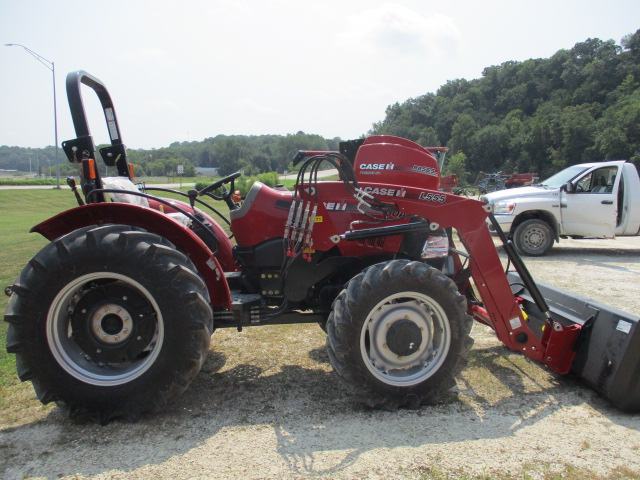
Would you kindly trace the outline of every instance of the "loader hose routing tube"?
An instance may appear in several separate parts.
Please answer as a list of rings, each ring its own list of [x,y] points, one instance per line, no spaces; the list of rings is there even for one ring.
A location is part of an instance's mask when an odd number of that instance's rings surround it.
[[[399,235],[414,232],[425,232],[432,231],[429,222],[423,222],[415,223],[380,227],[374,228],[351,231],[346,232],[343,236],[344,239],[348,241],[354,241],[373,238],[377,238],[392,235]]]
[[[525,287],[528,291],[537,306],[551,324],[553,324],[553,320],[550,315],[550,309],[546,301],[519,254],[516,250],[512,242],[508,239],[492,213],[489,213],[488,217],[494,228],[498,236],[502,242],[506,253],[513,264],[521,279]]]

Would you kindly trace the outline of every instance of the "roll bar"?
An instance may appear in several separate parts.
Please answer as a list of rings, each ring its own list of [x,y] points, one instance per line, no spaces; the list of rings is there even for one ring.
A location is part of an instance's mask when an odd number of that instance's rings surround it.
[[[81,85],[85,85],[92,89],[97,95],[103,110],[111,143],[111,146],[100,149],[100,154],[106,166],[115,166],[119,176],[130,178],[130,174],[126,158],[126,147],[123,143],[113,102],[105,84],[96,77],[83,70],[68,73],[66,80],[66,86],[68,101],[77,138],[63,142],[62,147],[70,162],[79,163],[86,159],[95,157],[95,147],[88,123],[81,91]]]

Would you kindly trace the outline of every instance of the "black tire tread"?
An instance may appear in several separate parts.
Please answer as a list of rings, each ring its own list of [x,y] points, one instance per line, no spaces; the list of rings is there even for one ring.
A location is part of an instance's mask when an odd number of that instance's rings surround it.
[[[532,218],[521,223],[514,229],[513,239],[515,246],[519,253],[529,256],[542,256],[549,252],[553,246],[554,242],[553,233],[553,229],[544,219]],[[542,249],[534,251],[526,248],[521,241],[521,234],[527,226],[534,223],[538,223],[548,230],[549,243]]]
[[[469,335],[472,325],[472,318],[466,314],[467,303],[452,281],[439,271],[421,262],[404,260],[394,260],[389,262],[373,265],[352,279],[337,297],[327,323],[327,352],[334,371],[340,382],[344,386],[361,402],[371,407],[389,410],[394,410],[400,407],[416,408],[422,405],[436,402],[442,393],[456,386],[455,378],[466,365],[466,357],[473,343],[473,339]],[[453,300],[457,317],[451,327],[456,330],[456,339],[446,362],[434,377],[415,387],[380,388],[363,365],[358,365],[352,359],[359,354],[358,339],[360,328],[357,324],[354,313],[365,298],[373,295],[382,284],[392,282],[400,279],[418,279],[422,282],[434,282]]]
[[[5,320],[9,322],[7,337],[7,349],[16,355],[18,375],[22,381],[31,381],[41,403],[56,402],[72,416],[89,415],[103,425],[115,417],[137,418],[144,413],[156,411],[164,407],[169,400],[181,394],[198,373],[207,354],[213,326],[213,317],[205,284],[188,257],[174,249],[172,244],[162,237],[133,227],[118,225],[107,225],[80,229],[47,245],[25,267],[12,287],[13,292],[6,310]],[[167,377],[156,385],[147,386],[148,391],[138,392],[126,398],[111,399],[109,395],[104,395],[101,400],[87,399],[59,384],[59,378],[51,378],[46,369],[41,368],[44,346],[47,342],[41,325],[48,311],[48,305],[34,306],[55,269],[74,268],[78,257],[86,259],[92,253],[98,258],[113,257],[123,251],[129,252],[129,257],[143,261],[145,269],[152,264],[156,273],[164,271],[161,282],[167,282],[180,293],[184,302],[179,305],[180,315],[174,320],[181,323],[183,345],[171,347],[180,355],[172,361],[170,370],[163,373]]]

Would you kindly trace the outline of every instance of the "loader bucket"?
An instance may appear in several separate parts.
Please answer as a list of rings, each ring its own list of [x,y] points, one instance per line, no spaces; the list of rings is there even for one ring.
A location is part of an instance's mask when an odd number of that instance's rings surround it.
[[[609,400],[614,405],[624,411],[640,411],[640,317],[616,309],[587,299],[540,282],[536,282],[539,289],[548,304],[552,319],[566,326],[580,325],[581,329],[573,348],[576,354],[570,371]],[[528,291],[522,289],[513,293],[523,299],[522,307],[528,316],[531,329],[541,333],[546,318],[537,307]],[[523,285],[517,272],[508,272],[509,283],[514,287]]]

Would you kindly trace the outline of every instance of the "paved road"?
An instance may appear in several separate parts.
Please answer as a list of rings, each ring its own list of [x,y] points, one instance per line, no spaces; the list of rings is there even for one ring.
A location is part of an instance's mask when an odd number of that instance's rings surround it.
[[[56,186],[48,185],[26,185],[22,186],[0,186],[0,191],[5,190],[41,189],[52,189]],[[339,174],[336,169],[331,169],[318,172],[318,177],[321,178]],[[165,188],[179,188],[180,183],[167,183],[155,184],[147,184],[150,186]],[[280,175],[279,179],[291,179],[295,180],[297,177],[297,173],[287,175]],[[183,182],[182,187],[194,187],[196,183],[190,182]],[[62,189],[68,189],[66,182],[62,181],[60,187]]]
[[[20,186],[0,186],[0,191],[5,190],[14,190],[35,189],[53,189],[56,187],[52,185],[22,185]],[[65,184],[61,184],[61,188],[70,188]]]
[[[56,187],[52,185],[26,185],[24,186],[0,186],[0,191],[5,190],[11,190],[34,189],[53,189]],[[167,183],[155,184],[147,184],[150,186],[165,188],[179,188],[181,183]],[[190,182],[183,182],[182,185],[184,187],[194,187],[196,183]],[[65,183],[61,183],[60,188],[63,189],[70,189]]]
[[[328,170],[319,171],[318,174],[318,178],[322,178],[330,176],[337,175],[338,173],[337,169],[330,169]],[[294,179],[294,181],[297,177],[298,173],[296,171],[296,173],[288,175],[280,175],[279,179]]]

